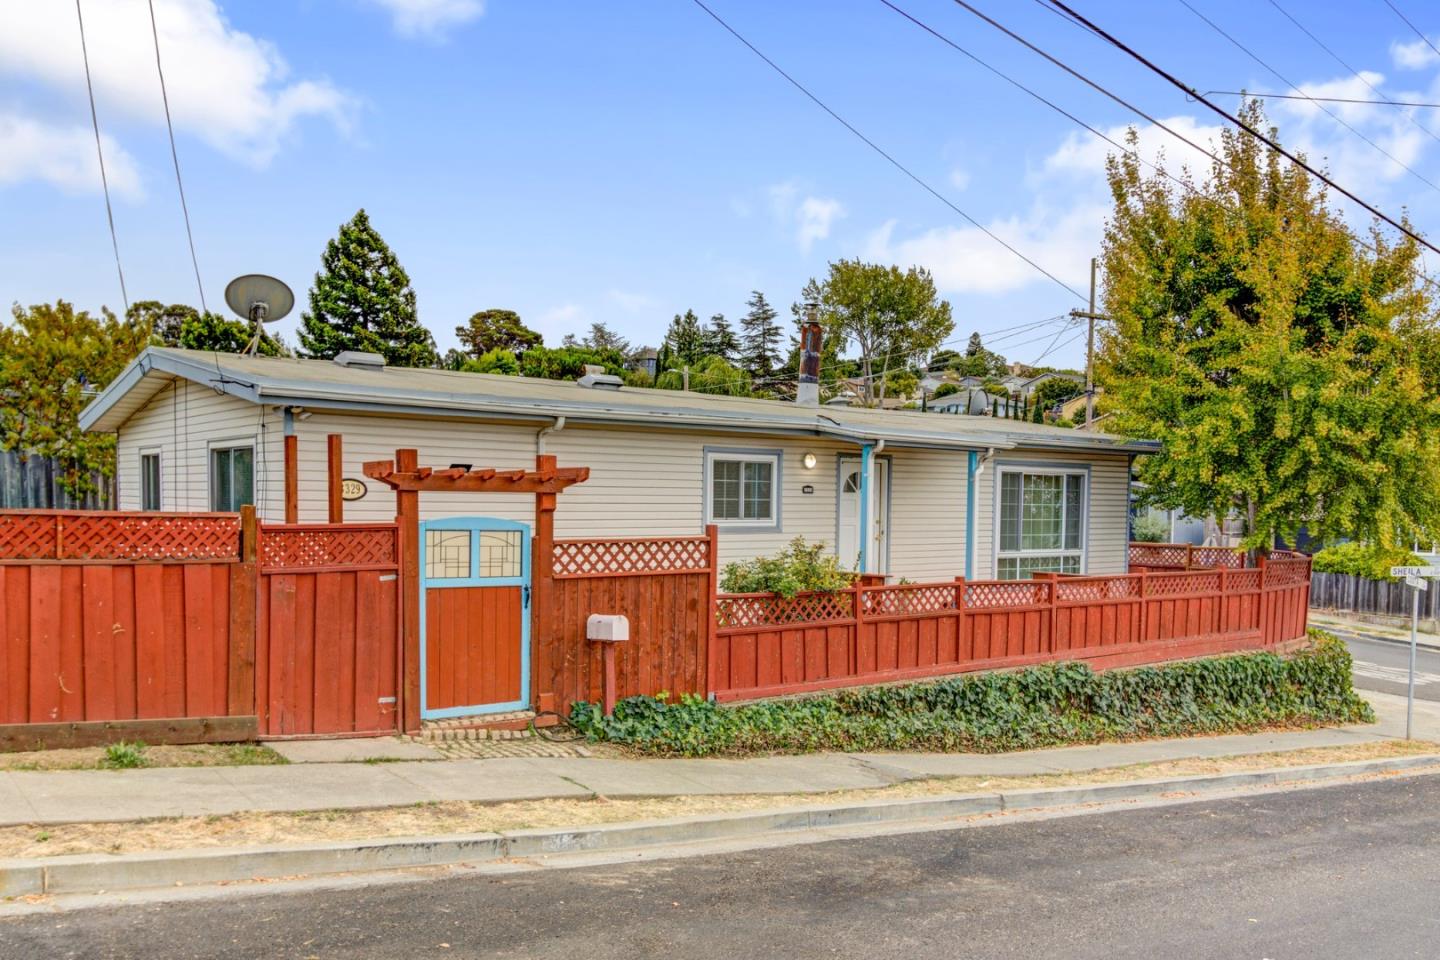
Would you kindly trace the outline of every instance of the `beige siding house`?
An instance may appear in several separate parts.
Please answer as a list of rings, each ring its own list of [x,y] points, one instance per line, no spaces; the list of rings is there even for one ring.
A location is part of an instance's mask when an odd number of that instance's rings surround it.
[[[416,447],[421,465],[525,468],[542,452],[556,455],[561,466],[589,466],[590,478],[562,495],[555,530],[560,537],[697,534],[709,522],[719,526],[722,561],[772,553],[796,536],[823,542],[849,566],[911,580],[1016,578],[1040,569],[1109,574],[1127,568],[1129,460],[1155,445],[1087,432],[981,417],[870,410],[440,371],[150,348],[85,411],[85,428],[116,433],[120,509],[223,510],[251,501],[267,523],[284,520],[284,436],[298,437],[299,520],[326,520],[326,436],[343,436],[343,476],[363,479],[363,462],[392,458],[397,448]],[[428,494],[421,498],[422,519],[482,516],[532,524],[532,497]],[[346,520],[391,520],[396,506],[390,492],[371,481],[363,497],[345,504]]]

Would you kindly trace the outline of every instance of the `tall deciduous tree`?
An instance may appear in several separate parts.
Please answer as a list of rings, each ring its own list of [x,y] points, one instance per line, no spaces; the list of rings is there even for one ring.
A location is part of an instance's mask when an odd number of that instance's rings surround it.
[[[131,319],[121,320],[103,307],[99,317],[75,309],[66,301],[13,309],[13,324],[0,326],[0,448],[53,458],[59,468],[60,483],[72,495],[82,495],[94,488],[89,475],[96,470],[112,475],[114,467],[114,435],[82,432],[78,425],[78,415],[100,389],[104,388],[150,340],[150,325]]]
[[[473,313],[465,324],[456,327],[455,332],[457,338],[472,358],[477,358],[492,351],[498,350],[520,353],[543,342],[542,334],[524,325],[518,313],[507,309],[490,308]]]
[[[802,293],[803,300],[816,302],[828,337],[837,339],[837,345],[852,341],[859,350],[864,400],[869,407],[884,402],[889,371],[923,362],[949,335],[953,329],[950,304],[939,298],[930,272],[917,266],[904,271],[897,267],[843,259],[830,264],[830,272],[822,283],[811,279]]]
[[[384,356],[390,365],[410,367],[433,366],[437,363],[435,344],[429,331],[417,319],[415,294],[405,270],[361,208],[327,245],[322,257],[322,266],[309,293],[309,309],[303,314],[298,338],[307,356],[329,359],[346,350],[370,352]]]
[[[1114,323],[1102,329],[1098,373],[1115,430],[1162,441],[1164,449],[1141,464],[1150,502],[1198,516],[1240,514],[1248,521],[1247,545],[1261,549],[1305,526],[1314,537],[1344,535],[1373,539],[1387,546],[1440,535],[1440,410],[1434,370],[1425,371],[1421,359],[1437,340],[1432,299],[1418,278],[1419,252],[1415,242],[1370,229],[1371,251],[1360,244],[1307,175],[1241,133],[1224,132],[1219,146],[1222,159],[1203,179],[1182,171],[1183,188],[1161,175],[1145,177],[1132,154],[1109,158],[1107,169],[1115,205],[1106,233],[1104,306]],[[1246,105],[1245,118],[1255,126],[1266,125],[1259,105]]]
[[[740,366],[754,377],[768,377],[782,360],[781,347],[785,333],[777,321],[778,313],[768,302],[763,293],[754,290],[747,302],[748,311],[740,321]]]

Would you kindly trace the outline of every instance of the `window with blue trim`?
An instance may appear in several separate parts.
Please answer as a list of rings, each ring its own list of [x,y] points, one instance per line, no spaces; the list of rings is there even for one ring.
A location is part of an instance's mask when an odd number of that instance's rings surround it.
[[[997,576],[1001,579],[1025,579],[1035,572],[1081,573],[1084,568],[1084,544],[1085,474],[1060,471],[1002,469],[1000,476],[999,537],[997,556]]]
[[[777,458],[773,456],[715,453],[707,458],[707,482],[709,490],[709,515],[707,523],[773,525],[777,514]]]

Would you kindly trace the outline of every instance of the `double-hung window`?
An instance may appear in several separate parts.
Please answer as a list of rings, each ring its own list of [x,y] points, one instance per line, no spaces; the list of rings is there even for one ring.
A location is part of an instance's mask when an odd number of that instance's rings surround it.
[[[247,443],[243,445],[219,446],[210,449],[211,509],[218,512],[237,512],[241,506],[254,503],[254,493],[253,446]]]
[[[780,457],[778,453],[722,452],[713,451],[706,454],[707,523],[731,526],[749,526],[759,528],[774,528],[779,526]]]
[[[140,453],[139,461],[140,469],[140,510],[157,511],[161,509],[161,455],[157,452]]]
[[[1002,468],[1000,474],[999,537],[997,557],[997,576],[1001,579],[1025,579],[1035,572],[1081,573],[1084,568],[1085,490],[1086,474],[1053,470],[1027,470]]]

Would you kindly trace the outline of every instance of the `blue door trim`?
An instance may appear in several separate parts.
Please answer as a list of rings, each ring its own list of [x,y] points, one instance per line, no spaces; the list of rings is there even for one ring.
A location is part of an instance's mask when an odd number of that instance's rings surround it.
[[[530,707],[530,627],[531,573],[530,526],[520,522],[498,518],[480,517],[441,518],[419,524],[420,618],[420,698],[422,719],[440,719],[515,711]],[[520,586],[522,598],[520,649],[520,698],[512,702],[428,709],[426,599],[429,590],[451,587],[496,587]],[[479,533],[483,531],[520,531],[522,572],[519,577],[430,578],[426,576],[427,565],[425,551],[427,532],[433,530],[461,530],[473,532],[470,545],[470,572],[477,575],[479,568]]]

